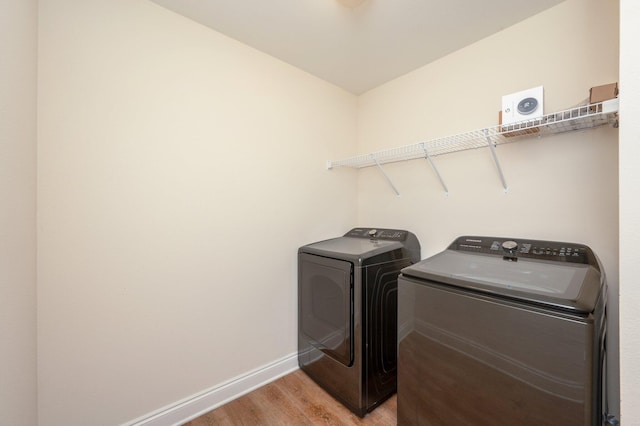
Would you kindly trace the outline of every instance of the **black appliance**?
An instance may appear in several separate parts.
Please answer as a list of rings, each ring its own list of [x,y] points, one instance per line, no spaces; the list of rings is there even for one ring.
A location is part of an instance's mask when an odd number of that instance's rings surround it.
[[[604,368],[606,361],[606,281],[600,262],[590,248],[582,244],[490,237],[460,237],[444,251],[403,270],[399,280],[398,425],[564,425],[601,425],[603,417]]]
[[[396,392],[397,346],[397,280],[400,270],[420,260],[420,245],[415,235],[405,230],[354,228],[343,236],[303,246],[298,251],[298,359],[300,368],[318,384],[357,415],[362,417]]]

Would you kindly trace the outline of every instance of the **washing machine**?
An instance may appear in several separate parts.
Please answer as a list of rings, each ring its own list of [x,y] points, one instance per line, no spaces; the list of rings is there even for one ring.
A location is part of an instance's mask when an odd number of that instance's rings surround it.
[[[594,426],[603,424],[604,370],[606,359],[606,282],[602,266],[591,249],[583,244],[509,238],[464,236],[457,239],[444,251],[402,270],[399,283],[398,425],[532,425]]]
[[[401,270],[420,260],[420,245],[415,235],[405,230],[370,228],[354,228],[343,236],[303,246],[298,251],[298,360],[300,368],[325,390],[357,415],[362,417],[396,392],[397,372],[397,279]]]

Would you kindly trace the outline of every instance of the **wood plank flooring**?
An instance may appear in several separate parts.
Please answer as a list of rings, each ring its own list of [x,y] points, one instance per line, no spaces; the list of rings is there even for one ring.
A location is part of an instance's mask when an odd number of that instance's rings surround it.
[[[390,426],[397,424],[397,400],[395,395],[386,401],[363,418],[356,416],[322,389],[301,370],[297,370],[285,376],[187,423],[182,426],[212,426],[297,425],[346,425]]]

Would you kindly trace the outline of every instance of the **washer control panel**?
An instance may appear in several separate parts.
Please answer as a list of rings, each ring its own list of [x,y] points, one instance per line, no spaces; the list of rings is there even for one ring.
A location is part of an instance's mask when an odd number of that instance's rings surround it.
[[[595,256],[589,247],[578,243],[570,243],[551,241],[517,239],[511,238],[466,236],[457,238],[447,249],[468,252],[473,252],[504,257],[507,260],[516,260],[520,258],[536,259],[561,262],[566,262],[597,265]]]
[[[381,240],[385,240],[404,241],[407,239],[408,231],[402,230],[389,229],[373,228],[355,228],[347,232],[344,237],[363,238]]]

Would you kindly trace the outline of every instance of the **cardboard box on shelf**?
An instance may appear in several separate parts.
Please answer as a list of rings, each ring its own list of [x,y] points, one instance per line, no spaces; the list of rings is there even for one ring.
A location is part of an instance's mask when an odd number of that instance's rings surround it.
[[[618,82],[594,87],[590,88],[590,97],[589,102],[590,104],[597,103],[607,100],[616,98],[618,94]]]

